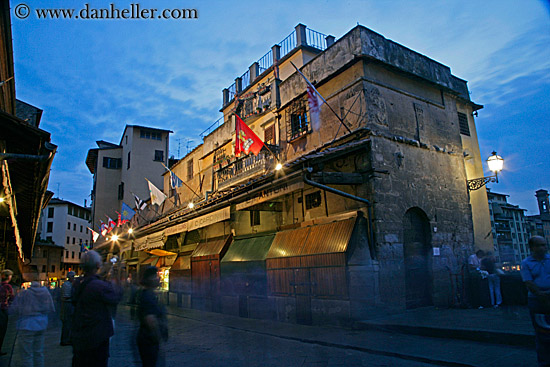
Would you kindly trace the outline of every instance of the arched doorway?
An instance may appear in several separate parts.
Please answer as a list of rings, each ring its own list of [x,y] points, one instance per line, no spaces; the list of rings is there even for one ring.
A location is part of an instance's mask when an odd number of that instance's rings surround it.
[[[425,212],[418,208],[411,208],[405,213],[403,221],[404,255],[405,272],[406,294],[406,308],[408,309],[433,305],[432,296],[432,257],[431,234],[429,220]]]

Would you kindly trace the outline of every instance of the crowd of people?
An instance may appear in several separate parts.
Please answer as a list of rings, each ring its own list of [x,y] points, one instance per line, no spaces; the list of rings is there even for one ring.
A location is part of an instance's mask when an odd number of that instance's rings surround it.
[[[81,261],[83,276],[76,278],[74,272],[69,272],[59,294],[60,314],[62,325],[60,345],[65,346],[71,345],[73,349],[72,367],[104,367],[108,366],[110,338],[114,335],[114,322],[117,306],[123,296],[123,288],[120,280],[113,276],[113,264],[109,262],[104,263],[98,253],[92,250],[83,254]],[[16,328],[20,340],[19,359],[24,367],[44,367],[44,341],[49,315],[55,311],[54,301],[48,288],[40,285],[36,266],[29,266],[25,275],[31,286],[16,293],[11,284],[13,272],[7,268],[1,272],[0,297],[0,357],[7,354],[2,348],[10,315],[17,317]],[[138,289],[128,277],[127,284],[131,290],[132,316],[140,322],[135,341],[143,367],[159,367],[162,361],[161,346],[169,338],[164,306],[159,301],[155,290],[160,284],[157,267],[148,267],[143,270]],[[521,277],[528,291],[528,307],[536,337],[536,346],[539,366],[550,366],[550,260],[545,238],[535,235],[529,241],[530,255],[521,263]],[[479,250],[468,258],[470,307],[483,308],[481,295],[488,290],[492,307],[498,308],[502,303],[499,272],[493,254]]]
[[[114,322],[117,306],[123,295],[123,283],[113,275],[113,264],[109,262],[104,263],[98,253],[92,250],[83,254],[81,261],[83,276],[75,278],[75,272],[69,271],[59,293],[59,313],[62,324],[60,346],[72,346],[73,352],[72,367],[108,367],[110,337],[114,336]],[[36,266],[29,266],[25,275],[31,286],[15,293],[10,283],[14,272],[8,269],[1,271],[2,281],[0,288],[0,355],[6,355],[2,347],[8,324],[8,318],[12,315],[17,318],[16,327],[17,331],[19,360],[24,367],[44,367],[44,342],[49,316],[56,311],[54,299],[49,289],[39,283],[38,272]],[[136,313],[139,326],[135,342],[143,367],[158,367],[161,360],[160,345],[168,339],[168,332],[164,307],[158,300],[155,290],[160,284],[157,267],[149,267],[143,270],[140,288],[133,286],[133,300],[136,305]]]

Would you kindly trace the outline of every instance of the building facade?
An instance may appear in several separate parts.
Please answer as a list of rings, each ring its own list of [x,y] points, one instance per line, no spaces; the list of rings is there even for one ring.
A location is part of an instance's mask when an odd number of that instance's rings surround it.
[[[168,164],[169,135],[172,131],[133,125],[126,125],[119,144],[115,144],[103,141],[97,141],[98,148],[90,149],[85,162],[93,176],[92,203],[92,221],[93,229],[98,231],[102,222],[107,222],[107,216],[115,220],[123,202],[132,207],[134,206],[134,194],[144,200],[149,199],[149,191],[146,178],[158,187],[163,188],[162,173],[166,170],[164,166]]]
[[[507,199],[508,195],[492,192],[487,188],[488,203],[489,202],[494,244],[494,251],[498,262],[506,269],[512,266],[517,266],[530,254],[528,246],[528,241],[530,236],[528,223],[524,214],[526,210],[519,207],[519,206],[508,203]]]
[[[80,266],[80,260],[82,253],[91,247],[91,233],[88,228],[91,224],[91,209],[74,203],[56,198],[52,198],[48,205],[43,211],[39,226],[39,235],[42,242],[49,242],[61,246],[63,250],[61,261],[60,269],[63,276],[69,271],[75,271],[78,275],[81,271]]]
[[[449,280],[463,269],[467,257],[476,248],[493,249],[486,190],[468,191],[467,180],[484,176],[472,112],[482,107],[470,101],[466,82],[452,75],[448,67],[402,46],[362,26],[357,26],[337,41],[301,25],[224,90],[221,124],[204,136],[203,143],[170,168],[185,184],[173,190],[169,173],[164,173],[164,191],[168,196],[159,215],[150,223],[141,224],[131,236],[124,236],[118,246],[121,258],[138,258],[140,266],[157,265],[167,277],[168,300],[177,304],[243,316],[273,318],[281,321],[307,323],[337,323],[366,316],[374,310],[392,311],[429,305],[443,306],[456,303],[460,287]],[[258,155],[235,156],[236,114],[266,143]],[[321,104],[318,124],[308,102],[307,84],[295,68],[300,69],[328,103]]]
[[[47,190],[50,169],[57,147],[51,143],[50,134],[39,128],[41,110],[24,103],[22,103],[37,113],[30,118],[20,108],[16,108],[16,100],[10,10],[9,1],[4,1],[0,6],[0,81],[2,85],[0,91],[0,226],[8,230],[0,231],[0,243],[4,244],[4,249],[0,253],[0,269],[9,268],[16,270],[15,282],[19,280],[17,270],[22,268],[22,260],[29,260],[32,256],[41,210],[53,194]]]

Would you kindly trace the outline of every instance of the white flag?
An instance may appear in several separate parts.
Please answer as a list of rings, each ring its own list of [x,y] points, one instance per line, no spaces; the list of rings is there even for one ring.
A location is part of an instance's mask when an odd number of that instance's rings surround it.
[[[160,206],[163,203],[167,196],[153,184],[149,181],[147,180],[148,182],[150,194],[151,202],[152,204],[156,204]]]

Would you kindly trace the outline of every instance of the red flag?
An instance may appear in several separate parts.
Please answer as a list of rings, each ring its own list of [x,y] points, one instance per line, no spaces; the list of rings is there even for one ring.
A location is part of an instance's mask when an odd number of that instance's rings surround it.
[[[256,155],[258,155],[264,145],[263,141],[246,125],[238,115],[234,115],[236,116],[236,133],[235,152],[235,156],[239,156],[243,152],[247,155],[251,152]]]

